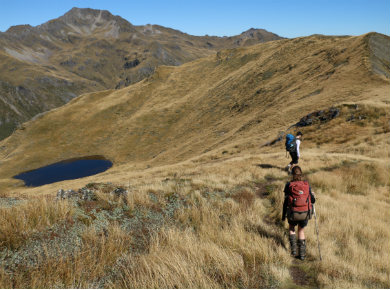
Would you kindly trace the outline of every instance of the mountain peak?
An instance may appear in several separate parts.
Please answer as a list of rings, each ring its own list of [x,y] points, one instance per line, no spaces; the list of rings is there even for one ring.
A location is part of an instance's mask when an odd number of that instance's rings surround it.
[[[105,10],[100,10],[88,8],[80,8],[74,7],[62,16],[57,19],[59,19],[63,20],[66,22],[81,22],[79,21],[87,22],[91,22],[96,19],[99,19],[107,21],[114,20],[115,16],[110,13],[109,11]]]
[[[27,24],[23,25],[17,25],[9,27],[9,28],[6,32],[6,33],[13,34],[21,34],[30,32],[33,28],[31,25]]]
[[[115,16],[106,10],[100,10],[88,8],[80,8],[74,7],[63,15],[56,19],[47,22],[39,26],[42,29],[52,31],[70,30],[72,33],[81,34],[91,34],[97,31],[101,31],[103,30],[109,32],[107,36],[117,37],[120,32],[134,32],[135,29],[131,23],[119,16]]]
[[[12,35],[16,37],[22,37],[25,35],[29,34],[35,28],[28,24],[24,24],[20,25],[17,25],[9,27],[5,33],[9,35]]]
[[[262,39],[266,39],[269,40],[269,38],[283,38],[275,34],[270,32],[264,29],[261,29],[251,28],[241,33],[242,38],[243,37],[253,39],[258,39],[258,40]]]

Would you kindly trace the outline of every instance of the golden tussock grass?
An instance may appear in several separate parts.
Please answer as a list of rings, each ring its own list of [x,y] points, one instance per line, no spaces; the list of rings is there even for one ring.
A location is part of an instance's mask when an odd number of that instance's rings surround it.
[[[268,155],[258,158],[248,155],[238,158],[181,170],[180,179],[193,179],[176,185],[176,191],[183,195],[190,195],[189,207],[179,210],[174,217],[180,227],[166,229],[152,240],[149,253],[143,256],[122,274],[121,279],[112,285],[123,287],[129,286],[167,288],[182,287],[232,288],[237,287],[297,287],[289,271],[292,264],[288,254],[288,243],[284,233],[287,229],[287,224],[281,225],[280,221],[284,183],[290,179],[280,170],[287,161],[279,155]],[[311,286],[327,288],[385,288],[389,286],[390,261],[387,249],[390,233],[387,222],[390,217],[388,192],[390,171],[387,163],[361,155],[345,154],[319,154],[314,149],[302,158],[302,167],[317,197],[316,205],[323,262],[318,261],[317,239],[314,226],[314,219],[310,221],[305,233],[308,244],[308,261],[302,267],[311,280]],[[260,199],[256,194],[256,184],[271,184],[269,194]],[[205,192],[229,192],[227,200],[212,200]],[[272,166],[266,170],[255,165],[260,163]],[[216,260],[210,259],[208,249],[212,249]],[[221,267],[218,261],[224,261],[225,265]],[[168,189],[159,187],[162,192]]]
[[[339,82],[328,82],[323,91],[304,104],[295,102],[296,98],[319,89],[313,84],[290,95],[291,83],[279,94],[277,88],[278,80],[286,78],[281,72],[273,72],[278,78],[270,77],[256,87],[253,81],[270,74],[268,68],[260,59],[239,70],[230,66],[228,73],[213,57],[176,68],[161,68],[153,78],[122,90],[87,95],[42,118],[41,123],[28,123],[25,131],[2,142],[4,152],[11,156],[3,162],[0,174],[4,179],[3,189],[10,185],[8,178],[25,165],[38,166],[42,162],[64,157],[56,150],[79,156],[95,151],[114,159],[115,167],[100,175],[31,189],[11,188],[32,195],[54,195],[59,187],[75,188],[85,186],[86,182],[114,182],[129,190],[126,198],[111,194],[112,189],[97,188],[95,200],[77,204],[59,203],[41,198],[31,199],[10,209],[0,208],[1,241],[4,248],[17,255],[23,243],[34,239],[34,234],[64,222],[70,227],[82,224],[78,237],[82,246],[69,256],[42,259],[37,263],[10,268],[6,260],[0,269],[0,286],[22,288],[93,288],[101,287],[124,288],[282,288],[286,287],[357,288],[389,288],[390,259],[388,248],[390,236],[389,161],[387,115],[383,113],[389,108],[382,101],[367,105],[364,112],[367,121],[348,122],[339,118],[318,126],[301,128],[304,134],[300,164],[317,197],[316,206],[323,260],[319,262],[314,222],[310,221],[305,231],[307,242],[307,259],[301,263],[290,257],[286,234],[288,225],[281,221],[285,182],[290,179],[283,170],[290,160],[284,157],[283,142],[267,147],[258,147],[266,142],[264,134],[275,137],[279,131],[292,123],[290,116],[295,115],[297,120],[305,114],[345,99],[352,101],[371,97],[361,95],[366,86],[359,82],[367,71],[361,69],[360,57],[351,62],[351,70],[337,72]],[[314,37],[305,41],[301,48],[312,52],[312,46],[319,43],[333,48],[335,42],[328,37],[323,41]],[[266,59],[273,55],[275,47],[282,44],[292,48],[298,39],[271,44],[261,57]],[[261,46],[234,52],[233,64],[248,54],[256,54]],[[244,100],[236,96],[251,95],[261,87],[273,94]],[[80,115],[80,121],[70,131],[61,123]],[[299,84],[304,74],[303,65],[289,78]],[[381,99],[388,91],[388,86],[376,79]],[[350,45],[353,38],[337,39],[341,49]],[[210,77],[201,87],[194,85],[203,78],[206,68]],[[140,110],[126,116],[130,106],[140,106]],[[341,89],[350,86],[356,89],[356,96]],[[158,138],[140,128],[162,132]],[[294,276],[293,268],[306,278],[302,281]],[[252,121],[260,114],[263,120],[252,127]],[[381,108],[378,120],[374,113],[377,106]],[[101,111],[91,114],[97,103]],[[178,102],[175,106],[167,104],[167,100]],[[76,140],[71,144],[65,144],[63,140]],[[16,157],[31,155],[31,160]],[[213,107],[214,101],[220,102],[218,108]],[[358,74],[350,74],[356,66]],[[359,46],[360,38],[353,44]],[[143,104],[143,94],[148,97]],[[191,79],[188,89],[186,81]],[[329,62],[322,65],[327,69]]]
[[[314,149],[309,149],[299,162],[317,197],[316,207],[323,261],[319,261],[314,221],[310,221],[305,231],[307,242],[307,258],[305,262],[298,264],[289,255],[287,224],[281,222],[284,183],[290,178],[281,170],[288,161],[281,153],[253,154],[243,154],[239,157],[193,165],[183,164],[147,171],[143,178],[137,178],[124,188],[128,189],[127,201],[101,189],[96,192],[97,199],[94,206],[112,211],[127,205],[131,217],[139,209],[152,211],[169,207],[176,200],[185,200],[184,206],[179,207],[160,230],[148,231],[148,235],[138,240],[117,223],[112,223],[104,230],[90,225],[81,234],[82,247],[73,256],[56,259],[44,259],[36,266],[16,269],[11,275],[4,267],[0,272],[0,286],[5,287],[23,287],[44,288],[48,287],[81,288],[97,287],[114,288],[276,288],[307,287],[336,288],[385,288],[389,286],[389,275],[390,271],[388,247],[390,232],[387,222],[390,218],[389,187],[388,177],[390,172],[387,163],[357,155],[353,159],[350,155],[335,153],[320,154]],[[39,215],[50,217],[52,212],[48,208],[62,204],[64,210],[56,210],[58,217],[28,227],[29,231],[43,230],[44,226],[59,222],[72,212],[70,204],[45,201]],[[12,212],[32,212],[35,199],[15,207]],[[292,273],[292,267],[298,267],[306,280],[304,285]],[[139,243],[144,243],[144,251],[136,252],[131,249]]]
[[[2,288],[95,288],[102,287],[96,281],[106,273],[118,258],[129,250],[129,244],[131,244],[131,237],[121,229],[118,225],[113,224],[104,232],[93,227],[86,228],[81,237],[82,241],[82,246],[80,250],[68,257],[50,258],[42,257],[42,262],[36,266],[30,267],[26,267],[20,266],[14,273],[10,275],[3,270],[0,273],[0,284]]]
[[[0,208],[0,247],[6,247],[10,249],[17,249],[27,239],[33,234],[43,230],[52,225],[65,220],[72,215],[72,206],[66,202],[57,202],[52,198],[41,197],[29,200],[18,206],[10,208]]]
[[[387,250],[390,233],[387,222],[389,218],[389,169],[388,164],[380,162],[363,162],[357,163],[337,162],[334,170],[320,171],[308,175],[313,189],[316,193],[317,200],[316,207],[318,215],[318,220],[323,261],[314,266],[317,275],[318,283],[327,288],[385,288],[389,286],[390,255]],[[314,230],[312,221],[309,225],[307,235],[309,255],[318,256],[317,249],[317,243],[315,235],[310,233]],[[313,161],[312,166],[317,168],[321,166],[319,162]]]
[[[36,120],[24,123],[24,130],[19,130],[9,138],[1,142],[2,165],[0,169],[1,188],[8,189],[20,184],[11,179],[22,168],[29,170],[66,159],[94,154],[104,155],[118,165],[141,162],[145,166],[158,166],[175,163],[197,157],[207,152],[216,163],[223,158],[219,152],[212,150],[226,144],[231,153],[237,154],[247,146],[252,146],[257,135],[261,139],[266,134],[276,135],[279,131],[292,125],[305,115],[314,111],[325,109],[344,101],[353,102],[372,99],[371,93],[375,92],[380,100],[389,93],[388,81],[373,74],[369,62],[364,61],[371,48],[366,45],[368,39],[384,38],[374,33],[356,37],[329,37],[313,36],[295,39],[286,39],[238,49],[229,50],[176,67],[158,67],[152,77],[123,89],[95,92],[76,98],[66,105],[48,113]],[[349,133],[336,142],[348,142],[353,137]],[[339,128],[360,131],[358,124]],[[331,137],[324,136],[319,143],[330,141]],[[340,60],[349,60],[339,67]],[[319,90],[319,94],[310,94]]]
[[[121,270],[122,274],[120,279],[112,286],[123,288],[131,287],[140,288],[235,288],[239,287],[248,288],[279,287],[281,282],[288,279],[287,260],[284,251],[278,247],[278,242],[269,242],[256,233],[256,229],[250,230],[250,225],[254,228],[264,226],[256,211],[264,211],[260,202],[256,202],[244,210],[233,200],[213,202],[205,198],[198,192],[194,192],[191,197],[191,206],[178,212],[175,218],[181,226],[177,228],[166,228],[153,238],[150,246],[149,253],[134,260],[130,255]],[[251,213],[248,217],[245,213]]]

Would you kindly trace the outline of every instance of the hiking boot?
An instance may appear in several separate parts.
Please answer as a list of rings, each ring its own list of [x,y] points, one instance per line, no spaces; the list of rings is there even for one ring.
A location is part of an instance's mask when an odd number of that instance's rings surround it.
[[[290,234],[289,236],[289,240],[290,244],[291,254],[292,256],[296,256],[297,252],[297,244],[296,235],[294,234]]]
[[[298,258],[301,260],[304,260],[306,255],[306,241],[304,240],[298,239],[298,247],[299,253],[297,257]]]

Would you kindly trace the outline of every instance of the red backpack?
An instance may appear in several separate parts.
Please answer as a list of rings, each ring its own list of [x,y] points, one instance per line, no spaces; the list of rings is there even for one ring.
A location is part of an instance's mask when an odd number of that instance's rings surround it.
[[[311,199],[309,191],[309,183],[306,181],[293,181],[289,183],[288,209],[289,207],[289,219],[293,221],[301,221],[311,217],[311,213],[312,209]]]

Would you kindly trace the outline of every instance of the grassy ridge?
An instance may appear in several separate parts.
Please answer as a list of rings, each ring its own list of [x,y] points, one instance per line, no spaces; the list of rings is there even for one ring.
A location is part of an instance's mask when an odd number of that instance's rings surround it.
[[[373,73],[370,64],[365,60],[370,51],[367,47],[367,39],[378,36],[369,34],[357,37],[312,37],[270,42],[250,47],[223,51],[215,56],[205,58],[176,67],[161,67],[148,79],[121,90],[111,90],[83,95],[60,108],[24,125],[23,130],[17,130],[13,136],[3,141],[0,153],[4,157],[0,173],[5,184],[16,183],[8,178],[19,173],[20,169],[28,170],[65,159],[90,155],[104,155],[118,165],[130,162],[138,162],[159,165],[181,161],[224,146],[241,144],[245,147],[261,139],[266,140],[273,137],[308,113],[346,102],[353,102],[372,99],[375,94],[376,106],[383,106],[388,89],[388,81]],[[337,64],[344,60],[349,60],[341,65]]]
[[[373,73],[367,48],[371,34],[359,37],[312,37],[281,41],[245,48],[224,51],[214,56],[176,67],[161,67],[148,79],[122,90],[91,93],[75,99],[66,105],[31,122],[0,143],[0,218],[0,286],[6,288],[100,288],[376,288],[389,288],[390,262],[388,250],[389,230],[389,124],[388,79]],[[289,256],[287,225],[281,221],[284,183],[290,179],[283,169],[290,160],[284,156],[283,142],[270,142],[307,114],[331,107],[340,109],[338,117],[326,121],[316,120],[312,125],[290,129],[303,131],[300,164],[315,193],[323,261],[319,261],[313,219],[305,231],[308,244],[306,261],[300,262]],[[22,168],[26,170],[57,161],[90,154],[106,156],[115,162],[111,169],[99,175],[27,189],[10,178]],[[93,191],[88,199],[55,200],[58,188],[78,190],[83,187]]]
[[[281,168],[288,161],[278,154],[244,155],[217,161],[213,160],[196,165],[179,165],[143,174],[143,178],[131,178],[131,185],[120,185],[130,191],[125,202],[109,193],[119,185],[92,185],[96,190],[96,201],[73,203],[63,201],[47,201],[43,204],[45,208],[64,206],[68,215],[59,214],[57,220],[46,224],[47,228],[31,227],[44,235],[26,236],[23,246],[15,239],[7,245],[3,244],[2,253],[8,248],[13,252],[11,261],[29,249],[38,240],[47,250],[40,252],[41,258],[27,264],[16,258],[16,265],[10,266],[10,260],[4,259],[0,285],[4,287],[57,287],[174,288],[271,288],[310,287],[333,288],[387,288],[390,267],[387,248],[390,232],[385,221],[389,218],[388,182],[389,168],[383,161],[366,161],[356,154],[354,163],[348,157],[330,153],[325,156],[310,150],[303,155],[302,165],[317,197],[317,210],[323,261],[319,263],[314,221],[310,221],[306,233],[308,244],[308,256],[306,262],[298,263],[289,257],[288,240],[284,234],[288,225],[281,223],[282,189],[288,178]],[[54,240],[64,248],[68,247],[61,230],[52,223],[66,224],[67,232],[81,243],[61,255],[61,260],[55,257],[56,250],[49,243]],[[28,216],[34,212],[37,200],[26,201],[30,206],[19,206],[13,210]],[[358,180],[362,186],[358,191],[351,186],[351,180]],[[15,232],[15,228],[3,223],[3,231]],[[39,216],[48,217],[49,211],[45,210]],[[262,163],[274,166],[263,169]],[[304,279],[296,277],[297,270]]]

